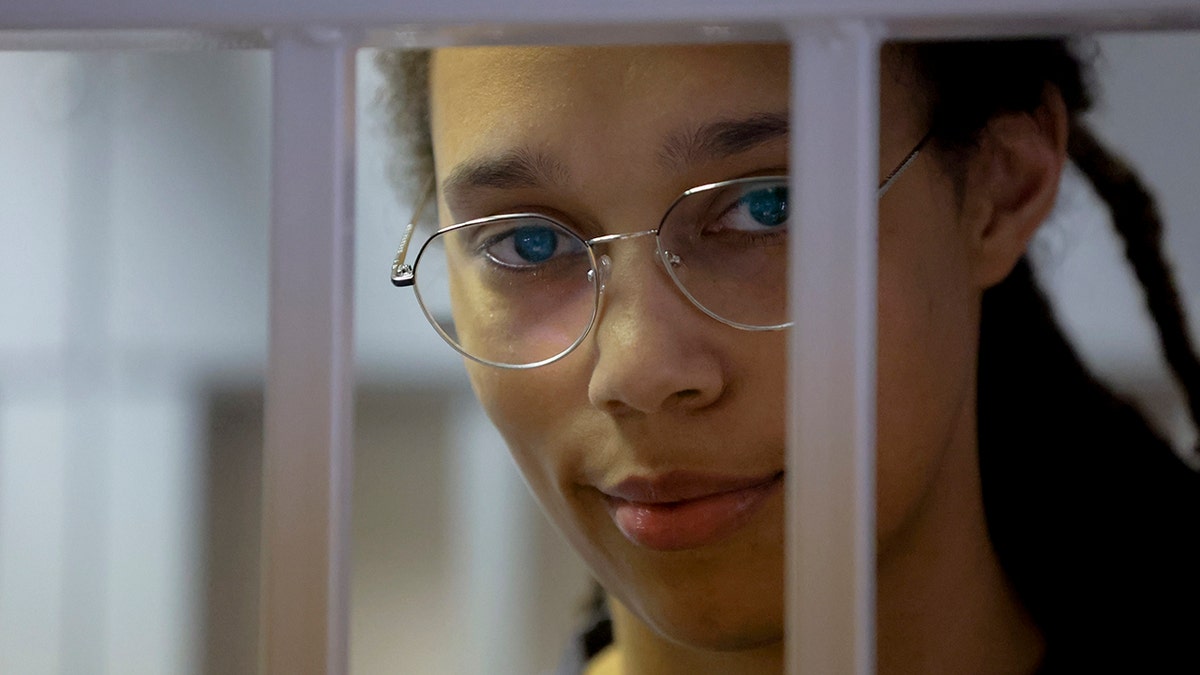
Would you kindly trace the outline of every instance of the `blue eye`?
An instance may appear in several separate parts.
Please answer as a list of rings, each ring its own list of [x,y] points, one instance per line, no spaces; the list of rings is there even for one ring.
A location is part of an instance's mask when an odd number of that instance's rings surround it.
[[[546,265],[561,263],[565,258],[581,254],[586,255],[586,246],[583,241],[568,231],[550,222],[534,218],[519,218],[481,226],[465,231],[477,233],[471,236],[481,242],[475,249],[496,264],[513,269],[544,269]]]
[[[788,188],[783,186],[759,189],[748,193],[741,198],[740,202],[747,212],[758,224],[768,227],[776,227],[786,223],[788,219]]]
[[[525,262],[533,264],[545,262],[554,255],[558,247],[559,235],[553,229],[543,226],[523,226],[514,230],[511,235],[514,252]]]

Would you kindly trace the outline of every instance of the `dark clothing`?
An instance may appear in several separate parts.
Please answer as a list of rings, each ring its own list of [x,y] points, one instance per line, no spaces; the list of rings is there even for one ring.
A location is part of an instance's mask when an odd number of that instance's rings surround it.
[[[588,661],[595,656],[603,649],[612,643],[613,638],[611,621],[603,606],[596,606],[588,618],[583,629],[575,638],[564,653],[554,675],[581,675]]]
[[[1047,640],[1046,672],[1200,673],[1200,476],[1181,461],[1168,444],[1151,431],[1138,413],[1092,379],[1059,333],[1023,262],[1005,282],[985,295],[980,359],[978,408],[980,468],[989,533],[1004,570]]]

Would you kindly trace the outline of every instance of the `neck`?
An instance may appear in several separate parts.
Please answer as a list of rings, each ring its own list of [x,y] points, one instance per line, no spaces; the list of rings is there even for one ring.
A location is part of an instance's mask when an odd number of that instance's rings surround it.
[[[880,551],[877,572],[877,656],[879,673],[1029,673],[1035,671],[1045,649],[1040,633],[1007,580],[988,536],[981,494],[973,397],[969,397],[936,479],[919,513]]]

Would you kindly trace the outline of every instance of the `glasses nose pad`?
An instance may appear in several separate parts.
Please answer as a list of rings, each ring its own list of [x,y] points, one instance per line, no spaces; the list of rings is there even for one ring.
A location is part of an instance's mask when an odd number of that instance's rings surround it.
[[[597,285],[600,293],[604,291],[611,272],[611,258],[606,254],[601,254],[597,261],[597,268],[588,271],[588,281]]]
[[[660,256],[664,265],[668,268],[668,270],[676,268],[682,265],[681,258],[676,254],[668,250],[660,250]]]

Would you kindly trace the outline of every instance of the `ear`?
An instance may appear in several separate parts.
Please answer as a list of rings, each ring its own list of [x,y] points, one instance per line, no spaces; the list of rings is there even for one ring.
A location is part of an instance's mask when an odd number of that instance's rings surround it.
[[[978,288],[984,289],[996,284],[1007,276],[1024,253],[1030,239],[1052,210],[1057,196],[1059,181],[1067,156],[1068,117],[1063,99],[1055,88],[1048,87],[1041,106],[1032,113],[1007,113],[990,120],[982,135],[979,146],[968,160],[960,218],[970,240],[972,275]]]

